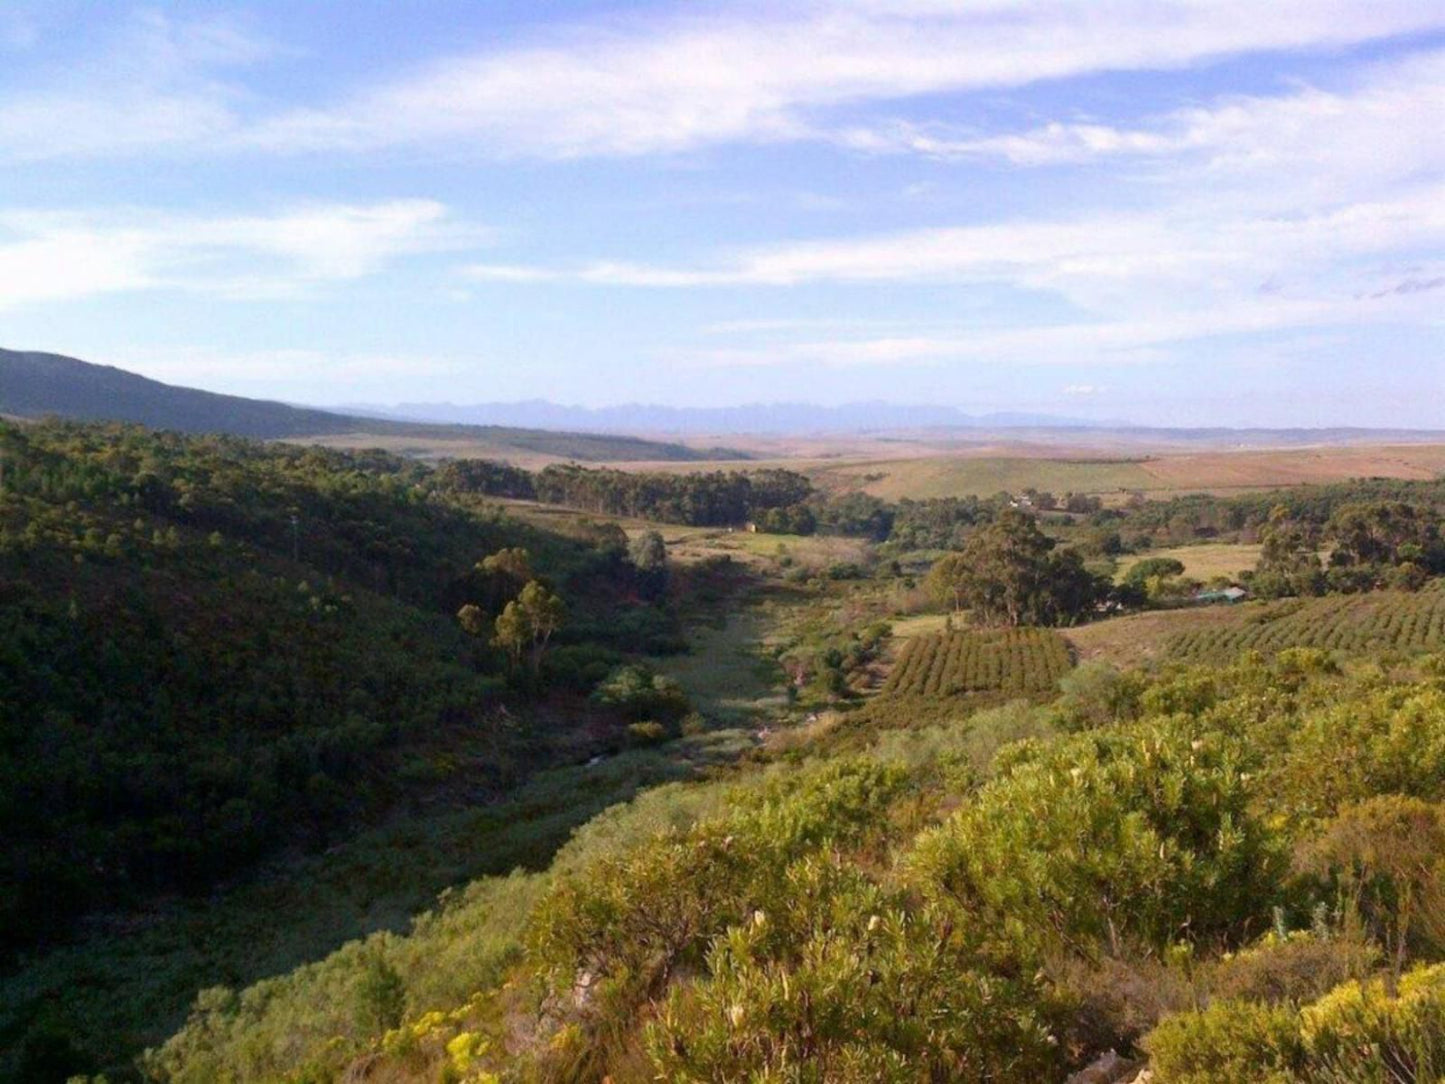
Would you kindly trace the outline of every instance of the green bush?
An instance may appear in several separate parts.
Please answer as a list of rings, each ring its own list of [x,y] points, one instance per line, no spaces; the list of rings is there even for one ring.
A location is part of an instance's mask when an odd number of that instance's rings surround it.
[[[1180,1014],[1165,1020],[1144,1040],[1158,1084],[1212,1084],[1222,1080],[1267,1084],[1389,1084],[1439,1081],[1445,1073],[1445,964],[1414,969],[1403,977],[1397,997],[1386,994],[1384,980],[1346,982],[1304,1008],[1237,1001],[1218,1001],[1201,1011]]]
[[[686,694],[675,680],[659,674],[642,664],[627,664],[614,669],[592,692],[593,702],[618,712],[626,721],[637,723],[651,720],[674,724],[689,712],[690,706]]]
[[[1296,1012],[1292,1008],[1239,1001],[1218,1001],[1201,1011],[1168,1017],[1144,1040],[1156,1084],[1290,1084],[1304,1059]]]
[[[838,861],[816,855],[799,861],[786,872],[780,912],[755,910],[714,939],[702,978],[677,985],[646,1038],[660,1077],[681,1080],[789,1080],[803,1082],[910,1082],[922,1079],[1028,1084],[1062,1074],[1061,1056],[1039,991],[1031,982],[1002,979],[979,969],[963,938],[950,932],[946,917],[927,911],[917,912]]]
[[[954,908],[1016,948],[1031,952],[1102,944],[1114,949],[1136,941],[1160,950],[1180,937],[1239,936],[1264,919],[1287,870],[1283,846],[1250,811],[1251,788],[1239,745],[1217,735],[1198,736],[1185,725],[1149,723],[1076,738],[1024,754],[1010,771],[986,786],[946,824],[919,837],[909,864],[911,877],[927,897]]]

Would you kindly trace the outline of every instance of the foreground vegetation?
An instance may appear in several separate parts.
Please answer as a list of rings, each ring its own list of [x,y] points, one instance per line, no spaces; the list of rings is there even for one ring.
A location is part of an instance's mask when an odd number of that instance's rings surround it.
[[[941,726],[882,735],[862,754],[782,765],[729,782],[659,788],[581,831],[548,872],[479,882],[403,936],[359,942],[315,966],[244,992],[210,991],[198,1001],[191,1023],[145,1063],[160,1080],[328,1079],[348,1072],[386,1080],[501,1079],[877,1079],[1054,1080],[1108,1048],[1152,1052],[1160,1081],[1369,1079],[1391,1059],[1439,1049],[1437,977],[1415,964],[1438,958],[1439,851],[1420,826],[1439,824],[1445,791],[1445,684],[1432,673],[1392,677],[1375,668],[1340,674],[1322,653],[1298,651],[1225,669],[1182,670],[1152,679],[1081,671],[1054,706],[1000,708]],[[1396,1043],[1362,1052],[1360,1036]],[[1011,743],[1026,721],[1036,737]]]
[[[0,430],[7,466],[0,501],[0,748],[8,950],[0,982],[0,1075],[30,1082],[104,1070],[110,1081],[897,1080],[1059,1081],[1111,1049],[1168,1081],[1430,1079],[1444,1042],[1445,670],[1437,486],[1299,491],[1286,504],[1206,499],[1108,512],[1082,497],[902,502],[820,496],[786,472],[703,476],[659,488],[645,475],[457,463],[434,469],[378,453],[348,455],[122,429],[52,425]],[[1260,592],[1302,596],[1201,610],[1182,555],[1149,552],[1202,525],[1257,549]],[[1099,664],[1077,643],[1146,618],[1158,650],[1149,670]],[[684,520],[682,527],[591,520],[622,503],[629,515]],[[781,535],[730,530],[738,516],[772,517]],[[502,488],[573,505],[495,504]]]

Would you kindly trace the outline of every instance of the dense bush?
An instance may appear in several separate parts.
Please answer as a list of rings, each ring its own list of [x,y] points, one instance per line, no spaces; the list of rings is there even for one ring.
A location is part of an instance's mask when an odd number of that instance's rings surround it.
[[[1249,764],[1239,744],[1185,725],[1157,722],[1078,737],[1047,747],[1021,747],[1010,770],[987,786],[944,825],[920,837],[911,860],[912,879],[928,897],[957,910],[961,919],[994,932],[1007,947],[1040,954],[1063,949],[1090,951],[1090,945],[1116,953],[1135,944],[1160,952],[1181,937],[1237,939],[1265,922],[1289,866],[1280,844],[1252,810]]]
[[[1145,1041],[1159,1084],[1211,1084],[1219,1080],[1268,1082],[1280,1084],[1343,1084],[1353,1082],[1437,1081],[1445,1071],[1445,966],[1421,967],[1405,975],[1397,997],[1386,994],[1382,981],[1349,982],[1301,1008],[1240,1001],[1219,1001],[1200,1011],[1166,1019]]]

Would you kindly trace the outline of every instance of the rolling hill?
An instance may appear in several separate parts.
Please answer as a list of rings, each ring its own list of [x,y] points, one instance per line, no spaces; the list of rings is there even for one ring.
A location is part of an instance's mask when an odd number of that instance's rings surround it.
[[[668,460],[702,460],[714,454],[677,443],[656,442],[632,437],[495,426],[440,425],[360,417],[169,385],[127,371],[56,354],[0,350],[0,413],[23,418],[54,416],[78,420],[133,422],[153,428],[192,433],[221,433],[261,439],[288,439],[373,437],[409,440],[436,446],[456,445],[484,449],[487,455],[506,458],[510,453],[587,461]]]

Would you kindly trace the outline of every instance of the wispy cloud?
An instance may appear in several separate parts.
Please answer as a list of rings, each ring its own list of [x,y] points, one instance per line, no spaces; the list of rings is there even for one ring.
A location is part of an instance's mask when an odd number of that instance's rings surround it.
[[[1152,168],[1130,210],[1106,207],[981,225],[940,226],[864,236],[756,246],[674,266],[605,260],[568,267],[472,267],[471,277],[655,288],[793,287],[816,283],[944,283],[1002,288],[1063,303],[1052,328],[1024,328],[959,337],[907,336],[860,341],[853,336],[702,352],[711,361],[740,364],[815,361],[837,364],[928,362],[947,357],[1066,358],[1087,355],[1114,362],[1154,357],[1141,349],[1176,339],[1376,319],[1428,320],[1433,273],[1401,273],[1401,262],[1418,263],[1445,249],[1445,144],[1437,120],[1445,111],[1445,52],[1423,52],[1370,72],[1347,89],[1327,92],[1304,86],[1274,98],[1233,98],[1170,116],[1145,133],[1064,130],[1051,127],[1018,138],[1034,142],[1035,151],[991,142],[968,153],[1007,154],[1017,162],[1084,157],[1148,157]]]
[[[1228,54],[1352,43],[1445,25],[1445,14],[1412,0],[1380,0],[1367,6],[1342,0],[1279,0],[1264,7],[1249,0],[1124,0],[1106,5],[1075,0],[990,0],[974,4],[890,3],[815,4],[775,9],[746,6],[721,14],[622,20],[582,26],[533,45],[449,58],[335,104],[294,110],[251,127],[241,138],[252,145],[285,149],[359,149],[432,142],[491,155],[560,158],[668,153],[733,141],[773,141],[820,137],[835,124],[828,112],[838,107],[950,92],[1007,87],[1103,71],[1171,69]]]
[[[353,279],[376,272],[396,257],[482,240],[482,232],[446,224],[446,208],[430,200],[404,200],[362,205],[316,205],[264,215],[203,217],[132,210],[108,213],[0,210],[0,308],[119,292],[161,288],[249,297],[287,296],[322,283]]]
[[[943,159],[1001,159],[1018,166],[1056,166],[1124,159],[1157,166],[1166,177],[1186,168],[1195,183],[1232,179],[1244,182],[1294,166],[1311,167],[1293,178],[1292,199],[1327,190],[1336,200],[1367,184],[1445,169],[1445,140],[1441,140],[1439,118],[1445,114],[1445,50],[1428,50],[1355,74],[1347,86],[1330,90],[1306,86],[1275,96],[1228,96],[1209,106],[1176,110],[1129,127],[1091,122],[1058,120],[1020,132],[972,134],[941,125],[902,122],[873,129],[844,130],[837,138],[846,145],[880,153],[911,152]],[[1323,182],[1317,189],[1309,183],[1316,176]]]
[[[194,344],[139,347],[106,342],[81,352],[91,360],[114,364],[157,380],[229,393],[312,402],[334,402],[343,398],[358,400],[394,385],[399,373],[413,380],[455,378],[469,369],[469,363],[456,358],[395,353],[320,349],[304,347],[228,350],[205,344]]]

